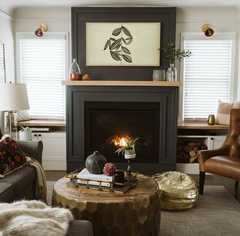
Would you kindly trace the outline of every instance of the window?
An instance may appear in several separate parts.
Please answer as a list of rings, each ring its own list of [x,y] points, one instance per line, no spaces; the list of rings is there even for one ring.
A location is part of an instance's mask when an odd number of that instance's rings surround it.
[[[4,49],[4,45],[0,40],[0,82],[3,83],[5,82],[5,60]]]
[[[190,50],[192,53],[190,58],[184,59],[183,68],[183,119],[196,119],[207,118],[209,114],[216,114],[219,99],[225,102],[231,102],[233,97],[234,69],[234,52],[236,33],[217,34],[210,38],[205,37],[204,35],[185,33],[182,36],[182,41],[184,46],[184,50]]]
[[[17,33],[17,44],[18,62],[17,60],[18,68],[18,78],[19,82],[27,84],[30,107],[29,113],[32,118],[39,118],[62,119],[65,115],[65,89],[61,82],[66,79],[67,63],[67,34],[63,33],[55,34],[57,33],[44,33],[43,38],[39,38],[34,35],[27,33]]]

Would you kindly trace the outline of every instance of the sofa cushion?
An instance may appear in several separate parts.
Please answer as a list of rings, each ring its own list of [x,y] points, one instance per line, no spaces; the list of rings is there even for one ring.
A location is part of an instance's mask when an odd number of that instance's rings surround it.
[[[0,186],[3,184],[10,184],[13,190],[13,199],[17,198],[18,195],[23,191],[30,185],[34,182],[35,182],[36,176],[36,172],[34,167],[31,167],[26,165],[22,168],[17,170],[13,173],[9,175],[5,176],[5,178],[1,179],[0,180]]]
[[[6,138],[0,141],[0,178],[2,178],[6,175],[10,174],[11,173],[17,169],[23,167],[21,166],[25,165],[27,160],[24,153],[23,153],[17,145],[16,141],[9,137]]]
[[[0,183],[0,202],[12,202],[14,200],[13,197],[14,196],[13,192],[13,188],[11,184],[9,183]]]
[[[68,231],[66,236],[75,236],[79,235],[84,236],[93,236],[93,232],[92,225],[89,221],[83,220],[73,220],[69,222],[69,226]]]

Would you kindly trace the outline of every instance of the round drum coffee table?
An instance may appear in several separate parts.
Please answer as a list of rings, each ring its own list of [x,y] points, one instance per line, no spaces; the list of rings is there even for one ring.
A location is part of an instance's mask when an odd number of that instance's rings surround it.
[[[136,187],[123,194],[72,187],[67,186],[66,184],[70,180],[67,178],[62,178],[55,183],[53,191],[53,206],[65,207],[70,209],[77,220],[88,220],[93,224],[94,236],[146,236],[150,235],[155,236],[159,236],[160,224],[160,217],[161,213],[158,189],[158,184],[150,177],[139,174],[137,177],[139,181]]]

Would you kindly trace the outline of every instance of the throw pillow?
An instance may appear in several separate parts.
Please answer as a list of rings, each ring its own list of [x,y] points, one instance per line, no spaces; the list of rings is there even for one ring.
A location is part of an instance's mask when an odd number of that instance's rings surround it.
[[[16,141],[13,139],[9,137],[6,137],[6,138],[0,141],[0,178],[2,178],[6,175],[11,173],[17,169],[18,169],[25,165],[27,161],[27,160],[24,153],[23,153],[17,145]]]
[[[24,121],[32,119],[31,118],[27,110],[20,110],[18,111],[17,112],[17,121]]]
[[[240,102],[231,103],[227,103],[223,102],[220,100],[219,99],[218,104],[217,117],[216,122],[217,124],[228,125],[229,125],[230,121],[230,109],[235,108],[240,108]]]

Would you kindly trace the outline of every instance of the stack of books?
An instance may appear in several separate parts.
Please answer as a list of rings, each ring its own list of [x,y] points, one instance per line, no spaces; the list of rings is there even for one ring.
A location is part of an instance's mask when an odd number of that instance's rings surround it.
[[[112,182],[113,178],[113,176],[108,176],[104,174],[92,174],[85,168],[80,172],[78,173],[77,178],[80,178],[89,180],[104,181]],[[89,185],[100,185],[100,182],[90,181],[89,181]],[[80,184],[87,185],[87,181],[85,180],[80,180],[78,179],[78,183]],[[110,187],[110,183],[101,183],[101,186],[106,187]]]

